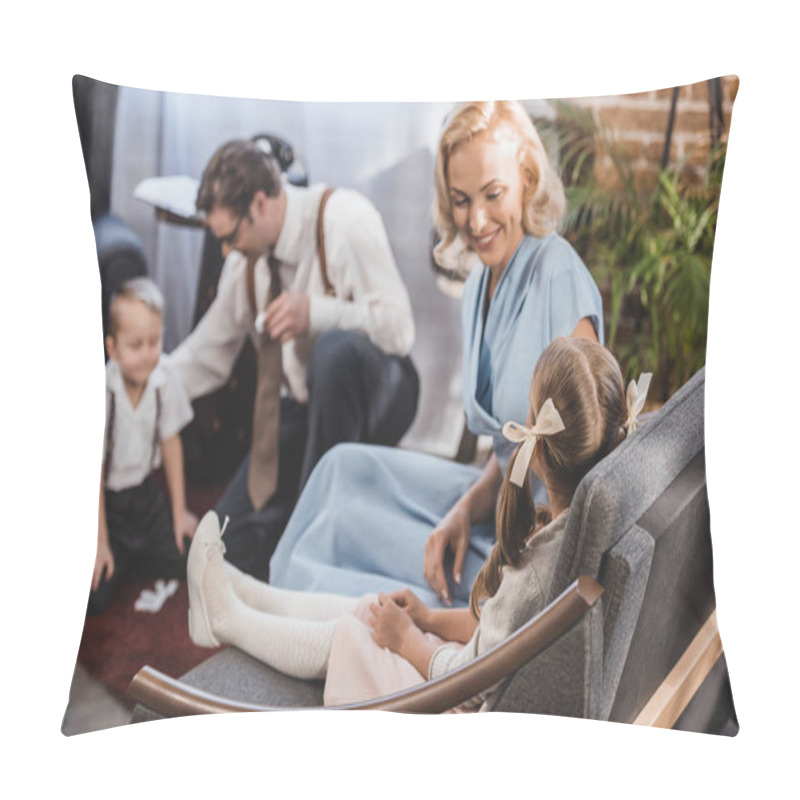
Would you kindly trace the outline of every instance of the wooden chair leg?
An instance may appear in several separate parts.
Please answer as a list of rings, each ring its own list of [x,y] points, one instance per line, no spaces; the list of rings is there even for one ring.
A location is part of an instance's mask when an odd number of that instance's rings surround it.
[[[636,718],[633,724],[665,728],[672,728],[700,687],[722,653],[722,644],[717,625],[716,610],[714,610],[676,664]]]

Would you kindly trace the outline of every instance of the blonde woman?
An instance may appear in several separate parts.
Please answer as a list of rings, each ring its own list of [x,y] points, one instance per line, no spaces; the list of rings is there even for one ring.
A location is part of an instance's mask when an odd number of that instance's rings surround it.
[[[275,668],[299,678],[325,679],[325,703],[330,705],[381,696],[435,678],[462,665],[499,643],[542,609],[574,493],[582,477],[624,438],[625,392],[620,367],[607,349],[590,340],[561,337],[545,348],[537,364],[530,387],[527,427],[512,423],[505,431],[518,442],[503,482],[497,514],[498,541],[473,585],[469,608],[445,609],[429,608],[409,589],[361,598],[282,590],[254,580],[223,561],[219,522],[213,513],[203,520],[192,546],[188,567],[191,637],[202,647],[231,643]],[[531,471],[546,488],[549,515],[537,513],[530,495]],[[492,692],[470,699],[460,710],[473,710],[492,700]]]
[[[501,480],[513,448],[503,438],[501,430],[504,420],[524,418],[529,376],[542,350],[559,335],[602,340],[603,320],[600,292],[576,251],[555,232],[565,209],[564,191],[527,112],[517,102],[475,102],[456,107],[445,124],[437,153],[435,218],[444,248],[457,241],[477,254],[483,265],[466,280],[462,303],[463,363],[463,398],[469,428],[475,433],[493,437],[493,453],[484,470],[406,451],[362,446],[338,446],[328,453],[313,472],[270,563],[270,582],[280,587],[358,595],[371,591],[412,586],[429,605],[465,605],[471,585],[495,541],[494,511]],[[544,488],[533,480],[533,497],[544,500]]]

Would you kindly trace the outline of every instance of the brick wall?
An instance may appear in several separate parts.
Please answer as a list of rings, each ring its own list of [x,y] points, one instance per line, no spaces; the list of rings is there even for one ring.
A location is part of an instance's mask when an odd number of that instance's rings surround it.
[[[589,110],[601,132],[596,144],[600,145],[604,138],[625,151],[630,160],[636,187],[643,200],[655,186],[659,175],[672,103],[673,89],[666,89],[620,96],[574,99],[569,102]],[[711,106],[709,102],[709,83],[705,81],[679,87],[670,142],[668,165],[679,169],[683,178],[689,182],[702,179],[707,168],[712,141]],[[639,342],[648,342],[651,332],[649,318],[636,296],[628,296],[621,307],[614,349],[625,371],[627,363],[623,355]],[[729,132],[732,108],[738,87],[738,77],[728,76],[720,80],[722,120],[719,132],[721,141],[725,141]],[[595,175],[611,189],[620,176],[600,146],[594,160]],[[607,273],[603,277],[595,268],[594,273],[603,298],[607,337],[609,333],[611,304],[611,276]],[[656,379],[650,393],[651,405],[663,401],[671,391],[665,382]],[[594,269],[592,242],[572,237],[589,268]],[[648,366],[656,373],[659,367]]]
[[[581,98],[571,101],[592,111],[595,122],[628,152],[637,180],[642,190],[649,190],[656,182],[664,147],[671,105],[673,89],[667,88],[654,91],[609,97]],[[706,166],[712,137],[710,119],[709,88],[708,80],[680,87],[677,102],[669,154],[669,164],[682,166],[688,173],[700,176]],[[726,139],[730,126],[731,111],[739,83],[737,76],[729,76],[721,78],[722,115],[722,137]],[[595,166],[602,176],[607,165],[601,159]]]

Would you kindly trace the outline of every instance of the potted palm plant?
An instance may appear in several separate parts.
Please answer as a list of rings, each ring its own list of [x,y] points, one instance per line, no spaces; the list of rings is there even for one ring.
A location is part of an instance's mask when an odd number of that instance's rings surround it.
[[[653,187],[639,180],[623,143],[616,141],[610,132],[599,127],[587,109],[559,101],[554,120],[536,120],[536,125],[559,152],[559,164],[567,195],[568,209],[563,232],[583,257],[604,292],[607,308],[607,343],[624,366],[628,379],[646,370],[654,373],[651,397],[664,401],[705,363],[711,260],[726,145],[722,142],[712,149],[706,169],[699,175],[681,163],[663,166]]]

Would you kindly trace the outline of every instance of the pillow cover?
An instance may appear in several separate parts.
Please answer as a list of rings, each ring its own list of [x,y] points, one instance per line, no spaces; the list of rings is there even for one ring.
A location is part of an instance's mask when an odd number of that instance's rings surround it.
[[[738,80],[730,77],[634,95],[523,102],[564,182],[568,208],[560,231],[580,255],[601,291],[605,339],[629,380],[652,371],[647,420],[639,431],[598,466],[576,492],[546,603],[586,604],[581,615],[562,622],[555,640],[541,642],[541,627],[526,632],[536,650],[508,679],[485,708],[576,716],[734,735],[738,729],[725,660],[716,626],[703,441],[704,373],[711,257],[730,117]],[[199,178],[218,145],[233,138],[258,139],[277,161],[282,181],[303,190],[318,183],[357,190],[377,208],[414,313],[416,338],[412,354],[423,387],[416,418],[401,440],[402,448],[478,463],[487,456],[485,441],[471,437],[462,422],[459,297],[466,277],[481,266],[458,246],[437,263],[432,259],[435,144],[450,104],[364,104],[292,103],[169,94],[119,87],[76,75],[72,86],[88,179],[102,287],[103,336],[115,335],[110,299],[130,278],[149,277],[163,296],[163,351],[171,354],[213,303],[223,269],[223,250],[194,207]],[[232,700],[269,706],[320,704],[320,686],[290,679],[230,648],[216,655],[193,644],[186,622],[189,599],[184,572],[161,569],[164,559],[130,564],[115,551],[112,561],[116,582],[104,607],[87,616],[78,657],[79,668],[123,702],[111,712],[121,723],[131,718],[132,702],[122,698],[136,672],[145,665]],[[175,387],[193,397],[190,424],[178,413],[187,509],[199,517],[217,503],[249,449],[257,372],[255,349],[245,344],[224,387],[196,398],[192,387]],[[123,529],[140,506],[174,489],[164,456],[146,438],[146,473],[156,467],[145,498],[136,493],[107,511]],[[120,442],[109,433],[120,420],[120,400],[107,406],[105,455],[119,453]],[[166,710],[153,698],[132,712],[137,721]],[[64,731],[83,702],[77,694],[70,700]],[[584,583],[572,588],[578,577],[595,579],[603,591],[599,597]],[[141,546],[141,531],[125,530],[134,552]],[[177,423],[161,430],[161,441],[175,436]],[[176,377],[167,357],[164,382]]]

